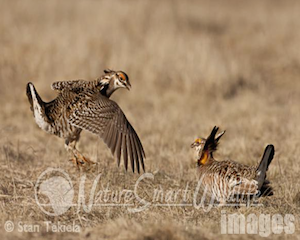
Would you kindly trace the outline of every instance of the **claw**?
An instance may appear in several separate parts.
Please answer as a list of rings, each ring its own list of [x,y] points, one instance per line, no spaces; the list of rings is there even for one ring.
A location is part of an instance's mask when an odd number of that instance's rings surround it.
[[[75,155],[74,153],[74,157],[68,161],[72,161],[74,165],[76,165],[79,170],[79,167],[84,167],[86,163],[91,164],[95,164],[95,162],[94,162],[88,158],[87,158],[82,155],[78,153]]]
[[[86,167],[88,162],[89,165],[90,164],[94,164],[96,163],[90,160],[90,159],[85,157],[77,150],[75,146],[76,142],[77,141],[71,141],[66,140],[65,145],[65,147],[69,153],[70,153],[72,157],[69,161],[72,161],[74,165],[76,165],[78,169],[81,167]]]

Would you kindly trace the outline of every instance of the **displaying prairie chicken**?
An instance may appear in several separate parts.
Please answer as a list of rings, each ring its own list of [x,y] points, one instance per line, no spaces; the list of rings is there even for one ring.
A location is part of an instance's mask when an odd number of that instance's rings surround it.
[[[217,150],[218,142],[225,132],[225,130],[216,136],[219,128],[218,127],[214,127],[207,139],[198,137],[190,147],[195,148],[197,155],[198,170],[201,177],[203,186],[219,203],[224,204],[233,199],[239,198],[239,196],[250,198],[254,196],[266,196],[273,195],[272,189],[269,185],[270,183],[266,178],[266,173],[274,155],[274,145],[268,145],[265,149],[263,156],[260,162],[257,166],[248,166],[230,160],[220,161],[214,160],[213,153]]]
[[[109,99],[113,92],[119,88],[126,88],[129,90],[131,86],[128,76],[123,71],[104,70],[104,75],[93,81],[78,80],[54,82],[51,86],[52,89],[58,91],[58,96],[52,101],[47,103],[43,102],[32,83],[27,83],[27,94],[37,125],[46,132],[53,134],[65,139],[65,146],[67,150],[72,156],[72,160],[79,166],[88,163],[94,163],[82,155],[75,147],[76,143],[79,139],[82,130],[86,130],[100,136],[110,149],[113,155],[116,154],[118,165],[119,167],[121,155],[123,155],[124,165],[127,171],[129,157],[133,173],[136,164],[137,171],[139,172],[140,164],[145,172],[144,162],[145,154],[140,139],[120,108],[115,102]]]

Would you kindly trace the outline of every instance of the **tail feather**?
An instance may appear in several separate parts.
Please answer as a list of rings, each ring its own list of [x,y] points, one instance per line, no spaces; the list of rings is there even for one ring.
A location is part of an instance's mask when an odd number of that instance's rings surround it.
[[[44,130],[48,131],[50,127],[50,121],[48,117],[47,116],[45,108],[46,108],[46,103],[42,101],[41,97],[40,97],[35,88],[33,84],[29,82],[27,85],[26,93],[31,107],[30,107],[33,112],[35,120],[38,126]]]
[[[265,149],[262,159],[256,170],[256,177],[255,179],[258,183],[258,189],[262,189],[261,188],[265,182],[266,177],[266,173],[270,164],[273,159],[275,153],[274,146],[272,145],[268,145]]]
[[[30,108],[32,112],[33,110],[33,103],[32,96],[30,88],[30,84],[31,84],[33,83],[28,83],[26,89],[26,94],[28,98],[30,104]]]
[[[270,186],[270,182],[267,180],[265,180],[261,188],[260,189],[260,194],[259,196],[263,197],[267,196],[271,196],[274,195],[273,190],[274,189]]]
[[[33,104],[33,97],[37,99],[37,101],[40,106],[44,106],[45,103],[43,101],[36,90],[34,86],[30,81],[27,85],[26,92],[29,102],[31,106],[31,108],[30,106],[31,111],[34,111],[33,106],[34,102]]]
[[[215,151],[217,148],[219,139],[222,137],[225,132],[226,131],[224,131],[217,135],[217,138],[216,135],[219,129],[219,127],[215,126],[214,127],[211,132],[211,133],[206,140],[205,147],[204,145],[204,150],[209,150],[211,152]]]

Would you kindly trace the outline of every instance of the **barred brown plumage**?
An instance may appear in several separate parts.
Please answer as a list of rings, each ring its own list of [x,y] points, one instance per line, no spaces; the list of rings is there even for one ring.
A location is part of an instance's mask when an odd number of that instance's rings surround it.
[[[218,142],[225,132],[225,130],[216,136],[219,128],[215,126],[207,139],[198,137],[190,147],[195,148],[197,155],[198,171],[204,187],[217,201],[223,204],[227,203],[230,200],[239,198],[239,196],[249,198],[249,196],[268,196],[273,195],[273,191],[269,184],[271,183],[266,178],[266,173],[274,155],[274,145],[268,145],[258,166],[248,166],[230,160],[220,161],[214,160],[213,153],[217,150]]]
[[[85,163],[94,163],[82,155],[76,148],[75,145],[78,140],[82,130],[86,130],[95,134],[99,135],[110,149],[113,155],[116,154],[118,165],[120,165],[121,154],[123,155],[124,165],[127,171],[128,163],[128,154],[131,164],[132,170],[134,173],[135,165],[138,172],[140,171],[140,163],[145,172],[144,160],[145,153],[141,142],[137,134],[118,105],[118,104],[111,100],[109,98],[114,91],[119,88],[126,88],[129,90],[131,86],[127,74],[121,71],[105,70],[105,74],[96,80],[92,81],[87,81],[81,80],[56,82],[51,85],[52,89],[59,91],[57,98],[48,103],[43,102],[32,83],[27,83],[27,94],[37,125],[47,132],[54,134],[65,139],[65,145],[67,150],[73,155],[73,159],[77,165],[81,165]]]

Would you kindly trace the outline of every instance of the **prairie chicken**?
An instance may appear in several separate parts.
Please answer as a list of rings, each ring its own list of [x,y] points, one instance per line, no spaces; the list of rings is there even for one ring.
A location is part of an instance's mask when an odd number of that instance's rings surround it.
[[[220,161],[214,160],[213,153],[217,150],[218,142],[225,132],[225,130],[216,136],[219,127],[214,127],[207,139],[198,137],[190,147],[195,148],[198,157],[197,160],[199,173],[202,178],[202,185],[219,203],[224,204],[229,202],[229,200],[235,199],[241,197],[247,197],[248,201],[252,196],[266,196],[273,195],[272,189],[269,185],[270,183],[266,178],[266,173],[274,155],[274,145],[268,145],[265,149],[263,156],[260,162],[257,166],[248,166],[230,160]]]
[[[122,154],[126,171],[128,164],[128,160],[130,157],[131,166],[134,173],[135,164],[138,172],[140,171],[140,163],[145,172],[144,162],[145,154],[140,139],[120,108],[116,103],[109,98],[116,89],[121,88],[126,88],[129,90],[131,86],[128,76],[123,71],[104,70],[104,75],[93,81],[78,80],[54,82],[51,86],[52,89],[58,91],[58,96],[52,101],[47,103],[43,102],[32,83],[27,83],[27,94],[37,125],[46,132],[53,134],[65,139],[65,146],[67,150],[72,156],[72,160],[79,166],[88,163],[94,163],[82,155],[75,147],[76,143],[79,139],[82,130],[86,130],[100,136],[110,149],[113,155],[116,154],[118,166],[120,165],[120,159]]]

